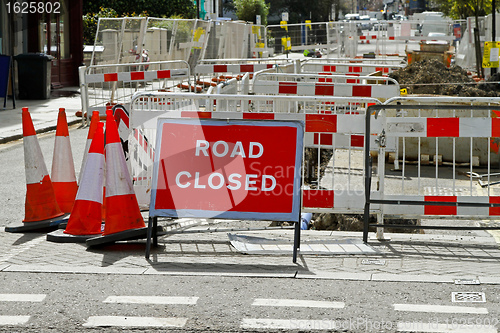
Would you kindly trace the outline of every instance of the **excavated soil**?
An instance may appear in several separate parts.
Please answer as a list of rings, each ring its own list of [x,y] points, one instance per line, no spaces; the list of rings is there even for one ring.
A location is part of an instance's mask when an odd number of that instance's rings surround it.
[[[448,68],[442,62],[435,60],[424,60],[419,62],[415,62],[388,75],[397,81],[401,87],[407,89],[408,94],[428,94],[467,97],[500,97],[500,73],[493,75],[486,81],[480,81],[478,84],[464,69],[459,66],[453,65]]]

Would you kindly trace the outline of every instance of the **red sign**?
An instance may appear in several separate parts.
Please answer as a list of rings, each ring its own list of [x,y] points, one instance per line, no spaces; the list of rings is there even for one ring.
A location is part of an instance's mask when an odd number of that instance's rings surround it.
[[[300,169],[302,158],[304,128],[302,122],[288,121],[275,121],[192,119],[160,119],[158,125],[158,131],[150,215],[155,216],[219,218],[279,220],[284,221],[298,221],[300,206]]]

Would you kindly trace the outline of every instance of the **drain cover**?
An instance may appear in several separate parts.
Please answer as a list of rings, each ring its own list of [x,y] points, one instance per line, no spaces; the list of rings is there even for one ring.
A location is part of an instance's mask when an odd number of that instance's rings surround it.
[[[485,293],[479,292],[452,292],[452,302],[486,302],[485,295]]]
[[[386,261],[385,260],[377,259],[363,259],[361,262],[361,264],[366,265],[385,265]]]
[[[479,285],[480,283],[480,281],[476,279],[457,279],[453,282],[457,285]]]

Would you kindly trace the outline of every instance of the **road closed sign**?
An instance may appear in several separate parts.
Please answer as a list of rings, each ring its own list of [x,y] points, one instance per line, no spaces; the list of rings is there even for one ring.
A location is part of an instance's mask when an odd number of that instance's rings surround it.
[[[158,123],[154,165],[154,171],[150,207],[150,216],[238,219],[289,221],[298,221],[300,212],[301,163],[302,159],[304,126],[302,122],[287,121],[222,120],[208,119],[160,119]]]

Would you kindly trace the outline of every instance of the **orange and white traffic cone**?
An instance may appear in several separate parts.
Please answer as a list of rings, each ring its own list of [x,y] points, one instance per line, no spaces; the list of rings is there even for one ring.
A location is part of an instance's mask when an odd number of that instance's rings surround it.
[[[71,213],[78,187],[76,180],[73,158],[69,136],[68,126],[64,107],[59,109],[59,110],[55,141],[51,175],[51,177],[58,205],[64,213]]]
[[[23,222],[33,222],[46,220],[62,216],[64,214],[57,203],[52,183],[45,164],[41,149],[37,140],[36,133],[28,108],[24,107],[22,111],[23,141],[24,145],[25,167],[27,188],[25,204],[25,217]]]
[[[98,124],[100,120],[99,111],[93,111],[87,137],[86,146],[84,151],[84,155],[82,161],[81,167],[81,171],[79,175],[78,184],[80,184],[81,183],[82,171],[86,162],[88,152],[90,148],[92,140]]]
[[[101,234],[101,225],[102,221],[101,214],[103,182],[104,174],[104,144],[103,123],[98,122],[96,131],[89,150],[87,160],[82,171],[82,181],[79,187],[74,206],[69,219],[64,233],[72,235],[96,235]]]
[[[106,191],[105,200],[106,210],[105,225],[103,234],[104,236],[117,233],[128,230],[134,229],[145,228],[145,224],[139,208],[138,202],[133,189],[132,180],[129,173],[118,131],[112,112],[107,111],[106,128],[106,171],[105,175],[106,183]]]

